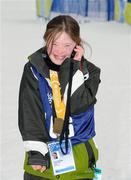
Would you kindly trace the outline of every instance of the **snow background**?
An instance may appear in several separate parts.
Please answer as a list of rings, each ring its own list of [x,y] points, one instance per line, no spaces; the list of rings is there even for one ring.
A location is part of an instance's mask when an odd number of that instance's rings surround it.
[[[101,68],[101,82],[97,96],[98,101],[96,105],[95,115],[96,125],[96,135],[95,140],[99,148],[100,153],[100,157],[97,165],[103,169],[103,175],[102,180],[131,180],[131,129],[130,131],[131,123],[131,73],[131,26],[115,22],[97,22],[93,21],[85,24],[84,23],[80,24],[81,28],[81,37],[85,40],[92,46],[93,54],[89,61],[91,61]],[[1,100],[1,107],[0,111],[1,119],[1,136],[0,147],[1,154],[0,158],[1,164],[0,170],[1,180],[23,180],[23,168],[24,152],[22,140],[18,128],[18,119],[17,115],[18,107],[18,98],[19,86],[24,64],[27,62],[27,57],[43,45],[43,36],[46,24],[45,22],[37,18],[36,19],[35,0],[4,0],[0,2],[1,18],[0,42],[1,48],[0,47],[1,55],[1,75],[2,79],[0,92]],[[86,52],[86,56],[88,56],[89,49],[85,45]]]

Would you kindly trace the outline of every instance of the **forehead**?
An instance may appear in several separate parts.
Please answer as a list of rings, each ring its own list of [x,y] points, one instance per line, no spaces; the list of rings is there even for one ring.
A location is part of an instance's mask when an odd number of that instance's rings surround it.
[[[61,32],[63,33],[58,33],[54,39],[54,42],[59,43],[63,42],[64,43],[75,43],[72,39],[66,32]]]

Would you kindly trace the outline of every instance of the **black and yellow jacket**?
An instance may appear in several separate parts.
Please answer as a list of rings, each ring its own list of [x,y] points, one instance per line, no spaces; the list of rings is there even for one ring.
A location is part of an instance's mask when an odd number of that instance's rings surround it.
[[[56,139],[55,134],[53,134],[52,127],[53,119],[52,121],[53,112],[47,119],[48,110],[44,106],[41,93],[40,91],[39,80],[35,73],[34,74],[34,69],[43,78],[47,85],[47,98],[49,102],[50,107],[52,107],[52,94],[49,75],[49,67],[46,62],[48,57],[47,54],[44,54],[41,48],[29,57],[29,61],[25,64],[23,75],[21,80],[19,96],[19,127],[24,143],[26,154],[24,167],[25,171],[33,175],[44,177],[50,179],[58,179],[58,176],[54,176],[50,159],[48,151],[47,142],[52,141]],[[94,105],[96,102],[96,95],[100,81],[100,69],[90,62],[83,58],[82,65],[80,62],[73,60],[73,76],[71,97],[70,101],[71,105],[71,115],[70,117],[72,126],[74,129],[73,133],[70,131],[70,137],[73,147],[73,153],[76,167],[76,171],[71,172],[60,175],[59,179],[65,180],[70,179],[74,179],[93,178],[94,173],[92,168],[98,158],[98,151],[93,140],[94,135],[95,137],[94,112]],[[68,85],[69,73],[70,58],[67,58],[60,67],[58,73],[60,84],[62,97],[66,99],[67,95],[67,89]],[[43,165],[47,166],[47,170],[43,173],[36,171],[32,169],[31,164],[36,164]]]

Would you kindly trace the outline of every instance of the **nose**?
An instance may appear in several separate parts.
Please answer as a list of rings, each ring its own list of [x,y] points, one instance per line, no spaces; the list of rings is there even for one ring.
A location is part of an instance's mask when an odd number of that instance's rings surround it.
[[[63,55],[61,54],[64,54],[66,52],[64,47],[60,46],[59,46],[55,49],[56,53]]]

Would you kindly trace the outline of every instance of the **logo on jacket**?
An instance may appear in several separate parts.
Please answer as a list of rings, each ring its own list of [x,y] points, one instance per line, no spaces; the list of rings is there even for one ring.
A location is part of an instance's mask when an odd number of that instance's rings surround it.
[[[52,93],[48,92],[47,95],[49,103],[52,104],[52,98],[53,100]]]

